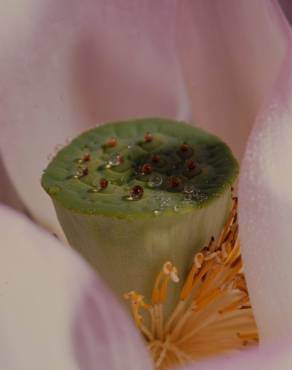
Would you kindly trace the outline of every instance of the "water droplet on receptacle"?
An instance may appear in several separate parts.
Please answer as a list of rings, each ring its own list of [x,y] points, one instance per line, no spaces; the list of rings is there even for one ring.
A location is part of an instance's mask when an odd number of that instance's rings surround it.
[[[77,179],[87,176],[89,172],[88,167],[84,167],[80,166],[72,177],[75,179]]]
[[[129,149],[129,150],[134,148],[136,144],[135,141],[132,140],[128,142],[127,145],[127,149]]]
[[[154,196],[155,203],[157,204],[157,208],[156,209],[159,213],[170,207],[171,207],[172,202],[171,197],[167,196],[166,194],[161,191],[157,193]]]
[[[134,198],[133,197],[129,195],[130,196],[125,197],[126,200],[130,201],[134,201]]]
[[[205,194],[204,194],[192,184],[186,184],[183,191],[184,195],[184,200],[188,201],[192,200],[200,202],[208,198],[207,197]]]
[[[98,188],[92,188],[87,191],[90,193],[97,193],[101,190]]]
[[[184,193],[189,194],[193,194],[195,190],[195,188],[193,184],[192,184],[186,183],[188,184],[185,184],[183,191]]]
[[[119,166],[122,162],[123,164],[123,157],[118,153],[116,153],[112,155],[108,161],[106,165],[106,168],[109,168]]]
[[[148,182],[148,186],[151,188],[156,188],[161,186],[163,182],[163,177],[159,174],[152,174],[149,178]]]
[[[186,200],[192,200],[195,192],[196,190],[193,184],[185,184],[183,191],[185,201]]]

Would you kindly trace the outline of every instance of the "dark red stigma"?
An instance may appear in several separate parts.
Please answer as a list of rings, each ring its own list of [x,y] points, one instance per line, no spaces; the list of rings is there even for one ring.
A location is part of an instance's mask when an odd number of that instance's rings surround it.
[[[187,168],[191,171],[196,169],[197,165],[195,161],[191,159],[187,161]]]
[[[144,191],[143,187],[139,185],[135,185],[131,190],[130,193],[130,195],[133,199],[138,200],[136,199],[141,199],[143,197]]]
[[[149,143],[150,142],[154,141],[153,140],[153,135],[148,132],[144,135],[144,141]]]
[[[189,151],[190,149],[189,145],[185,143],[183,143],[182,145],[181,143],[180,150],[181,152],[185,153]]]
[[[172,188],[176,188],[180,186],[181,184],[181,179],[179,177],[173,176],[172,177],[171,176],[169,180],[169,184]]]
[[[83,159],[82,157],[83,162],[85,162],[89,161],[91,157],[89,153],[85,153],[87,154],[84,154]]]
[[[148,163],[147,163],[143,165],[142,169],[142,173],[145,174],[151,174],[153,170],[152,165]]]
[[[83,169],[82,172],[82,177],[87,176],[89,172],[88,168],[87,167]]]
[[[152,162],[152,163],[156,164],[160,162],[160,156],[156,154],[154,155],[153,155],[151,160]]]
[[[106,189],[108,186],[108,180],[104,178],[100,179],[100,180],[99,184],[101,189]]]
[[[106,145],[109,147],[115,147],[117,144],[117,139],[115,138],[111,138],[107,141]]]

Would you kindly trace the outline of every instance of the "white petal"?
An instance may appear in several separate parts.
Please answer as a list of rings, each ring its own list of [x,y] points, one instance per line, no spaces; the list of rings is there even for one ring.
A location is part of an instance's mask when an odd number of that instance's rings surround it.
[[[242,245],[242,249],[248,284],[256,318],[262,339],[266,339],[292,333],[292,322],[291,317],[292,305],[292,169],[292,58],[290,50],[284,63],[280,77],[273,89],[273,93],[266,103],[261,114],[258,118],[256,126],[251,135],[243,163],[240,181],[240,226]]]
[[[0,368],[7,370],[91,370],[101,369],[122,370],[151,369],[150,360],[138,334],[127,316],[85,263],[68,247],[63,246],[54,238],[47,234],[13,211],[0,206],[0,233],[1,237],[0,254]]]
[[[53,153],[57,144],[63,144],[67,138],[74,136],[92,125],[105,121],[141,116],[176,116],[187,110],[185,95],[181,93],[181,77],[175,53],[175,1],[163,0],[156,2],[129,0],[125,1],[91,0],[84,2],[77,0],[52,1],[48,0],[6,0],[0,4],[1,21],[0,26],[0,73],[1,77],[0,92],[1,128],[0,143],[6,168],[22,198],[34,217],[47,227],[56,229],[56,219],[50,201],[40,186],[39,179],[48,161],[47,156]]]
[[[219,358],[197,364],[181,369],[182,370],[291,370],[292,366],[292,355],[291,348],[292,342],[291,338],[283,338],[280,342],[276,342],[272,344],[264,346],[259,349],[246,351],[232,356]]]
[[[186,0],[179,2],[178,22],[179,26],[178,42],[183,70],[191,101],[194,120],[197,125],[205,128],[217,134],[227,141],[238,158],[240,158],[245,148],[247,137],[253,124],[260,105],[275,78],[284,55],[289,28],[284,17],[280,14],[279,7],[271,0],[246,0],[242,1],[226,0]]]

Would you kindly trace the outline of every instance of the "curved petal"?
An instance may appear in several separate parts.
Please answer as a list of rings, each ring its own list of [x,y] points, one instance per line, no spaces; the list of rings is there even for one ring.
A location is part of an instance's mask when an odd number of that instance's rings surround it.
[[[291,345],[292,343],[291,338],[283,338],[280,343],[279,341],[272,344],[264,346],[259,349],[246,351],[232,356],[219,358],[215,360],[207,361],[182,369],[180,370],[253,370],[257,370],[261,369],[268,370],[291,370],[292,360]]]
[[[246,0],[242,1],[224,0],[188,0],[180,2],[178,16],[178,45],[180,53],[180,58],[192,105],[193,118],[197,124],[221,136],[229,144],[239,159],[244,151],[248,134],[253,124],[260,105],[275,78],[284,56],[289,28],[285,19],[282,15],[279,6],[272,0]]]
[[[49,370],[55,369],[72,370],[111,369],[116,370],[141,369],[145,370],[152,368],[141,339],[127,316],[85,263],[68,247],[63,246],[54,238],[39,229],[22,216],[0,205],[0,232],[1,236],[0,257],[0,368],[7,370],[36,369]]]
[[[66,139],[99,122],[131,117],[152,116],[177,116],[187,109],[179,70],[175,52],[175,0],[164,0],[156,2],[129,0],[90,0],[83,2],[76,0],[23,0],[20,5],[17,0],[8,0],[0,3],[0,13],[3,20],[0,25],[0,72],[1,76],[0,95],[0,113],[1,134],[0,139],[5,165],[22,198],[34,217],[47,227],[56,228],[56,218],[48,198],[40,187],[39,180],[42,170],[46,167],[48,154],[53,153],[55,146],[64,143]]]
[[[292,173],[291,168],[292,156],[292,40],[290,41],[290,49],[285,60],[280,76],[258,119],[249,141],[242,168],[242,174],[240,180],[240,219],[242,250],[250,293],[259,329],[263,339],[279,336],[292,333],[292,322],[291,318],[292,304],[292,231],[291,227],[292,213]]]
[[[279,2],[287,18],[290,23],[291,25],[292,23],[292,4],[290,0],[279,0]]]
[[[1,152],[0,155],[0,203],[4,203],[20,211],[21,212],[25,212],[25,208],[20,199],[17,193],[16,193],[14,185],[11,182],[7,174],[1,157]]]

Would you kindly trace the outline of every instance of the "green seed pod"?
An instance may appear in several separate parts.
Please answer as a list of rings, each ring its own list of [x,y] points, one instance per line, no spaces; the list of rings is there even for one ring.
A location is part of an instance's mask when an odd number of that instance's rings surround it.
[[[42,178],[42,185],[53,200],[57,215],[70,244],[80,252],[96,269],[120,297],[125,293],[132,290],[141,292],[149,300],[155,279],[165,261],[172,261],[178,269],[181,283],[187,273],[195,253],[210,240],[211,236],[217,237],[226,219],[231,203],[231,186],[238,173],[238,165],[228,147],[216,137],[184,123],[167,119],[150,118],[105,124],[85,132],[60,151],[48,166]],[[181,289],[178,282],[177,292]]]

